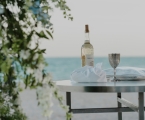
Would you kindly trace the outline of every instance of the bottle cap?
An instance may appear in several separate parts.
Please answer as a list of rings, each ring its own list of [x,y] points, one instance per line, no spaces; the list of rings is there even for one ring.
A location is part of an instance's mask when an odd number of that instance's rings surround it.
[[[85,25],[85,33],[89,33],[89,26],[87,25]]]

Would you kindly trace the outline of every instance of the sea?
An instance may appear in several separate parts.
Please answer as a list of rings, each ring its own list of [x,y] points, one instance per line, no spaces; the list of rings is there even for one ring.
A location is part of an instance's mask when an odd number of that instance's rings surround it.
[[[48,67],[46,68],[48,72],[52,74],[53,78],[54,81],[63,80],[69,80],[70,78],[71,73],[76,69],[81,67],[81,58],[77,57],[64,57],[60,58],[61,57],[57,58],[46,58],[47,64],[48,62]],[[119,63],[118,67],[126,66],[135,67],[145,68],[145,57],[121,57],[120,60],[120,65]],[[94,62],[95,64],[100,63],[102,63],[102,68],[103,70],[109,68],[111,68],[110,64],[107,57],[96,57],[94,58]]]

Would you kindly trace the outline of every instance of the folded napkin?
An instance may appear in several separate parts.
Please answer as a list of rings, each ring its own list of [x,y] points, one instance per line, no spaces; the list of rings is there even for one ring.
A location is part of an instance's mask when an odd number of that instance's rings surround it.
[[[117,67],[116,70],[116,77],[119,76],[121,76],[125,78],[125,77],[128,78],[126,77],[130,78],[128,77],[135,78],[140,78],[145,79],[145,68],[131,67]],[[113,76],[114,72],[115,71],[111,68],[104,70],[105,71],[107,76]]]
[[[70,76],[72,81],[75,82],[107,82],[106,75],[104,71],[103,71],[101,67],[102,67],[102,63],[97,63],[95,67],[89,66],[85,66],[77,69],[72,72],[71,76]]]

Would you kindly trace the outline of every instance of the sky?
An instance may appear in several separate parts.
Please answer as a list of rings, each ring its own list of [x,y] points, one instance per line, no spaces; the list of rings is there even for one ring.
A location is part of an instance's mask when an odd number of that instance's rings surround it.
[[[54,25],[54,35],[53,33],[54,39],[52,40],[44,41],[40,42],[42,47],[47,49],[45,57],[80,57],[81,53],[81,47],[84,42],[85,36],[84,34],[85,24],[89,24],[90,34],[90,41],[94,48],[94,57],[107,57],[109,53],[119,53],[123,56],[145,56],[145,0],[66,0],[69,7],[70,7],[72,16],[75,17],[73,21],[68,20],[63,18],[63,14],[60,10],[54,9],[51,20]]]

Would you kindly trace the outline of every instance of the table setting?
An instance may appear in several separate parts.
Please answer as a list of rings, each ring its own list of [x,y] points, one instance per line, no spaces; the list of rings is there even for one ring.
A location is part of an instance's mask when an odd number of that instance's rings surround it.
[[[145,68],[133,67],[129,66],[125,66],[117,67],[119,65],[120,61],[120,54],[118,53],[111,53],[113,54],[108,54],[108,60],[112,68],[104,69],[103,71],[102,67],[103,63],[97,63],[94,67],[92,66],[87,65],[74,70],[71,74],[70,77],[71,81],[74,83],[79,83],[100,82],[109,82],[126,81],[136,81],[145,80]]]
[[[76,69],[72,72],[70,76],[70,80],[64,80],[56,82],[56,84],[58,87],[60,91],[66,92],[66,103],[69,107],[69,112],[73,112],[73,114],[84,113],[108,113],[117,112],[118,114],[118,120],[122,120],[122,113],[125,112],[137,112],[138,114],[138,120],[144,120],[144,108],[145,110],[144,103],[145,82],[145,68],[141,68],[129,66],[125,66],[117,67],[119,64],[121,59],[120,58],[120,54],[118,53],[110,53],[112,54],[108,54],[108,60],[112,68],[104,69],[103,71],[102,67],[103,63],[98,63],[94,66],[93,64],[89,65],[85,65],[81,67]],[[89,108],[73,109],[71,106],[71,93],[73,92],[86,93],[116,93],[117,95],[117,107],[105,108]],[[123,98],[122,97],[122,93],[136,93],[134,92],[138,93],[138,105],[135,105],[129,101]],[[125,107],[121,106],[123,105],[127,107]]]

